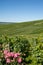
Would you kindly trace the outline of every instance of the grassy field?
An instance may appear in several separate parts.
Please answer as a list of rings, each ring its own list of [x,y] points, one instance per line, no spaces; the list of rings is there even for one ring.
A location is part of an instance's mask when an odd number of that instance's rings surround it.
[[[6,23],[2,24],[4,23],[1,24],[0,22],[0,36],[5,34],[6,35],[12,35],[10,36],[15,35],[30,35],[28,34],[32,35],[30,34],[34,35],[35,34],[36,35],[42,33],[43,33],[43,20],[39,20],[35,21],[28,22],[18,23],[7,23],[9,24]]]
[[[0,23],[0,62],[1,60],[0,65],[4,65],[2,64],[7,65],[43,65],[43,20],[39,20],[37,21],[26,22],[20,23]],[[14,59],[14,54],[13,54],[13,58],[11,55],[11,51],[13,53],[15,53],[15,54],[19,52],[20,55],[19,56],[15,58]],[[21,58],[22,59],[21,63],[17,63],[19,62],[17,61],[18,57]],[[11,60],[10,63],[7,63],[7,59],[10,59]],[[6,51],[7,49],[7,52],[8,50],[7,54],[5,54],[4,55],[4,51]],[[9,53],[10,53],[10,57],[9,55],[7,55]],[[7,58],[4,57],[6,56]],[[12,61],[13,59],[13,63]],[[17,36],[16,37],[16,35],[17,35]]]

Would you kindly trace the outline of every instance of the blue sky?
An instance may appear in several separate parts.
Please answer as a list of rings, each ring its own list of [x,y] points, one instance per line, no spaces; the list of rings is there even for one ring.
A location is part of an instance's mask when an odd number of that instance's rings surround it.
[[[29,21],[34,20],[43,19],[43,0],[0,0],[0,22],[18,22]]]

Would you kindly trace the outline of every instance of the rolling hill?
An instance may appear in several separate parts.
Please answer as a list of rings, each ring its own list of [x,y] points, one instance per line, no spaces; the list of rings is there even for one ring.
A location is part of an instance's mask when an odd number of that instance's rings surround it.
[[[1,21],[0,24],[0,36],[5,34],[10,35],[25,35],[34,34],[38,34],[43,33],[43,20],[39,20],[35,21],[28,22],[16,23],[8,23],[8,24],[4,22],[4,23],[1,24]]]

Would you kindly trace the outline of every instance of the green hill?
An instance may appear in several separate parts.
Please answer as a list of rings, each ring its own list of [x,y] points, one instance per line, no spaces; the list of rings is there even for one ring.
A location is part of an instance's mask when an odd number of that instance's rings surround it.
[[[4,24],[6,23],[2,24],[0,22],[0,35],[5,35],[3,34],[12,35],[23,35],[34,34],[38,34],[43,33],[43,20],[38,20],[36,21],[26,22],[18,23],[14,23]]]

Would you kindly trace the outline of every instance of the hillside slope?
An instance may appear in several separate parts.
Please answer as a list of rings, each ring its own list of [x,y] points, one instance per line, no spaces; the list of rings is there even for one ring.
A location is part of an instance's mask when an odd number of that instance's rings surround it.
[[[4,24],[0,24],[0,35],[5,35],[3,34],[12,35],[25,35],[32,34],[36,34],[43,33],[43,20],[37,20],[39,21],[26,22],[20,23],[16,23]]]

